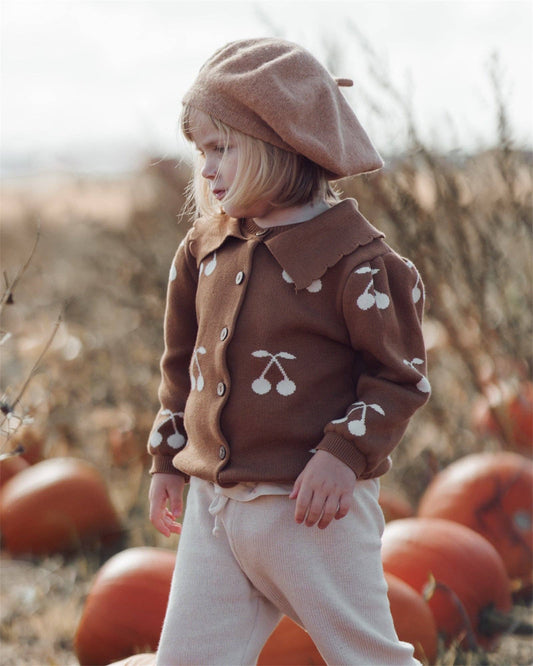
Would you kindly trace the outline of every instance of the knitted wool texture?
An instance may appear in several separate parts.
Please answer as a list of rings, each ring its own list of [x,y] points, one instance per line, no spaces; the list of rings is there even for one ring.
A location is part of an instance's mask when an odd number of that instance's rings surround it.
[[[377,170],[383,166],[383,161],[340,90],[338,85],[346,85],[347,81],[334,79],[322,65],[307,51],[294,43],[274,38],[234,41],[218,50],[202,67],[195,82],[183,99],[184,103],[214,117],[235,129],[285,150],[303,155],[323,168],[331,180]]]
[[[380,532],[383,518],[378,503],[378,482],[361,480],[356,484],[353,507],[347,516],[323,530],[295,525],[294,504],[287,496],[263,496],[250,501],[230,500],[221,507],[211,483],[192,478],[170,597],[158,654],[158,666],[182,666],[186,664],[233,665],[249,666],[256,663],[259,652],[283,613],[304,625],[329,665],[400,666],[422,666],[413,657],[413,646],[399,641],[395,632],[387,598],[387,588],[380,557]],[[220,526],[212,533],[217,517]]]

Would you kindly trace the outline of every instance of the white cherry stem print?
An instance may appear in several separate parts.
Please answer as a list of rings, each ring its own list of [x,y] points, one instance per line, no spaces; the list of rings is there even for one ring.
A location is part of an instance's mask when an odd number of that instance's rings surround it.
[[[417,280],[412,290],[412,295],[413,303],[418,303],[418,302],[422,296],[422,292],[419,286],[420,282],[420,274],[417,273]]]
[[[378,269],[373,269],[369,267],[363,267],[356,270],[355,273],[360,274],[366,274],[370,273],[371,278],[370,281],[362,294],[358,297],[357,302],[358,307],[363,310],[369,310],[374,304],[379,309],[385,309],[389,306],[390,300],[388,295],[375,289],[373,276],[381,271]],[[373,293],[370,292],[372,288]]]
[[[167,438],[166,443],[172,448],[177,450],[183,447],[185,443],[185,437],[179,432],[175,416],[183,419],[183,412],[179,412],[175,413],[168,409],[166,409],[161,411],[161,416],[166,416],[167,418],[161,423],[156,431],[154,431],[150,437],[150,445],[156,449],[163,441],[163,436],[160,431],[167,423],[171,422],[173,427],[174,433]]]
[[[252,390],[259,395],[264,395],[270,392],[272,388],[272,383],[265,377],[274,363],[281,373],[283,378],[277,383],[276,388],[277,392],[281,395],[286,396],[290,395],[295,392],[296,388],[295,384],[288,376],[278,359],[294,360],[297,357],[287,352],[281,352],[274,354],[264,350],[260,350],[252,352],[252,356],[259,358],[269,358],[267,365],[259,377],[252,382]]]
[[[202,391],[205,385],[203,374],[202,374],[199,362],[198,355],[202,355],[206,354],[206,348],[201,346],[194,350],[191,361],[191,390]],[[198,375],[196,378],[195,371],[195,366]]]
[[[419,358],[415,358],[410,361],[404,359],[403,363],[421,375],[421,379],[419,381],[416,385],[417,389],[423,393],[431,393],[431,386],[429,381],[414,365],[423,365],[424,361]]]
[[[420,275],[416,269],[415,265],[408,259],[403,258],[407,266],[416,272],[417,277],[416,282],[411,292],[412,296],[413,303],[417,304],[422,296],[421,279]]]
[[[360,401],[352,405],[346,417],[332,421],[332,423],[339,424],[348,421],[348,429],[351,434],[357,436],[362,436],[366,434],[366,416],[368,408],[373,410],[383,416],[385,415],[383,408],[379,405],[375,403],[370,404]],[[359,419],[348,420],[352,413],[361,409],[361,414]]]

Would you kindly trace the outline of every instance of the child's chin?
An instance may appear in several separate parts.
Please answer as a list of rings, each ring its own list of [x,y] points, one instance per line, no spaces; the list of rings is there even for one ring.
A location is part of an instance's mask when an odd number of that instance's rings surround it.
[[[246,210],[235,206],[227,206],[221,201],[221,208],[222,212],[229,216],[237,219],[242,218],[251,217],[250,213]]]

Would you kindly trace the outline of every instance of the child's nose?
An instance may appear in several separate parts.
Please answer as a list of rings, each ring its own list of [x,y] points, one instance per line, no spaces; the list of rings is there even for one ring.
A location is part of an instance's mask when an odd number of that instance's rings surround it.
[[[217,170],[217,166],[214,159],[206,158],[201,173],[202,177],[208,179],[212,179],[216,176]]]

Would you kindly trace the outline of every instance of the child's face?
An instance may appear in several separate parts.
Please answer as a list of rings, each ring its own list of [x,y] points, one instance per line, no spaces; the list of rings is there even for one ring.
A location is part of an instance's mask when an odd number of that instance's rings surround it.
[[[195,145],[204,160],[201,175],[209,182],[211,191],[216,199],[220,201],[225,212],[232,217],[238,218],[245,217],[261,217],[270,211],[271,207],[268,203],[257,202],[252,206],[240,207],[238,202],[228,202],[226,197],[235,180],[238,166],[238,147],[230,135],[228,143],[225,136],[213,123],[208,115],[195,109],[191,114],[190,125],[190,132]]]

